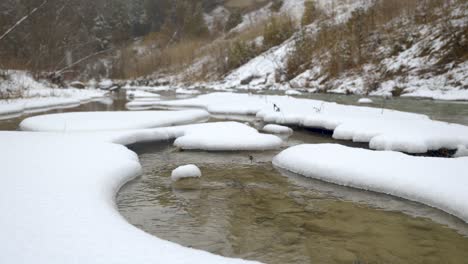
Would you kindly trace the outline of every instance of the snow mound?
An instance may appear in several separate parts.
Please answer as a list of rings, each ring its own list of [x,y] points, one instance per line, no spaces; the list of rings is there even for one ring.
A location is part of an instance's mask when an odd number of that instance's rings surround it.
[[[347,147],[336,144],[320,144],[316,145],[301,145],[290,148],[282,152],[274,158],[273,165],[307,177],[314,178],[341,185],[388,194],[423,203],[442,210],[458,217],[468,223],[468,176],[468,158],[447,159],[439,158],[415,157],[396,152],[377,152],[369,150]]]
[[[361,104],[372,104],[373,102],[374,101],[368,98],[362,98],[358,100],[358,103]]]
[[[275,149],[280,147],[282,143],[281,139],[273,135],[261,134],[255,129],[247,125],[235,122],[222,122],[220,123],[209,123],[189,126],[186,130],[183,136],[179,137],[175,140],[174,145],[180,148],[190,150],[199,149],[197,150],[218,151],[266,150]]]
[[[462,145],[460,145],[457,150],[457,151],[454,156],[455,157],[468,157],[468,148]]]
[[[290,89],[286,91],[285,94],[286,95],[302,95],[302,93],[296,90]]]
[[[209,114],[205,111],[201,110],[190,110],[186,111],[163,111],[129,112],[84,112],[66,113],[37,116],[25,119],[20,125],[20,129],[25,131],[69,132],[90,131],[119,130],[138,129],[170,126],[205,121],[209,118]]]
[[[5,187],[0,193],[0,210],[5,213],[0,218],[0,242],[2,249],[0,256],[0,263],[47,263],[51,264],[78,263],[94,264],[105,263],[125,264],[162,263],[247,263],[247,261],[226,258],[201,251],[183,247],[150,235],[128,223],[118,212],[114,201],[116,193],[123,184],[142,172],[137,155],[123,146],[107,143],[59,136],[54,133],[0,132],[0,158],[2,165],[1,181]]]
[[[152,93],[139,90],[135,90],[137,91],[127,91],[127,99],[130,100],[138,100],[145,99],[154,100],[159,100],[160,96],[159,94]]]
[[[368,142],[370,148],[378,150],[392,150],[413,153],[425,153],[432,150],[438,150],[442,148],[457,149],[459,145],[468,146],[468,126],[431,120],[425,115],[404,112],[387,109],[345,105],[316,100],[295,98],[286,96],[271,96],[229,93],[214,93],[183,100],[156,102],[153,106],[165,107],[202,108],[213,114],[255,115],[264,122],[285,125],[293,125],[333,131],[333,139],[350,140],[357,142]]]
[[[186,178],[197,178],[201,177],[202,174],[200,170],[196,165],[190,164],[188,165],[181,166],[173,170],[171,174],[171,180],[173,181],[177,181]]]
[[[293,130],[291,128],[284,126],[270,124],[263,127],[262,131],[269,133],[278,134],[293,134]]]

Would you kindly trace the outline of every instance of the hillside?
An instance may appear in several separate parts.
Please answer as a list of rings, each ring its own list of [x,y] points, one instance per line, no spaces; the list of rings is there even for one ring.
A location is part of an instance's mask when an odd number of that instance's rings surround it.
[[[0,47],[0,68],[30,71],[37,78],[47,79],[59,86],[65,86],[76,79],[85,82],[109,78],[126,81],[133,85],[168,85],[186,88],[201,87],[219,90],[234,89],[263,90],[286,90],[295,89],[294,93],[303,92],[319,92],[384,96],[409,96],[448,100],[468,100],[468,2],[461,0],[426,0],[422,1],[386,0],[235,0],[200,0],[194,1],[140,0],[127,3],[120,0],[98,0],[87,7],[87,0],[71,5],[63,0],[49,0],[37,13],[3,39],[4,45]],[[0,21],[0,29],[7,30],[22,15],[11,12],[16,2],[12,0],[1,4],[6,15]],[[50,8],[52,4],[63,5],[63,13]],[[25,13],[36,5],[23,4]],[[77,9],[75,13],[69,13],[71,7]],[[51,29],[42,35],[43,28]]]
[[[253,56],[237,67],[220,76],[214,73],[219,71],[219,56],[202,54],[194,59],[194,62],[171,74],[169,79],[166,73],[163,78],[171,80],[174,85],[195,86],[204,86],[215,89],[297,89],[301,91],[316,92],[345,93],[391,96],[410,96],[449,100],[468,99],[468,4],[464,1],[365,1],[336,1],[333,5],[328,1],[319,1],[313,2],[310,21],[301,26],[303,1],[287,0],[278,14],[272,11],[267,6],[243,16],[243,21],[231,31],[238,31],[240,35],[276,16],[287,15],[295,19],[294,34],[283,42]],[[243,41],[262,45],[264,31],[260,30],[259,35]],[[229,41],[229,37],[223,36],[223,40],[218,39],[213,42]],[[153,78],[162,74],[154,74]]]

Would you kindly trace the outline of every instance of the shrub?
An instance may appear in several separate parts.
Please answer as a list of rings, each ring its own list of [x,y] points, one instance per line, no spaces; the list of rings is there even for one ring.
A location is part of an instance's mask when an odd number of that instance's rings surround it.
[[[282,43],[286,40],[291,37],[295,30],[294,22],[290,17],[286,16],[281,16],[277,17],[271,17],[269,21],[265,25],[263,34],[264,40],[263,44],[265,49],[269,49],[270,48],[278,45]]]
[[[272,5],[270,7],[271,11],[275,12],[279,12],[284,3],[284,1],[282,0],[273,0]]]

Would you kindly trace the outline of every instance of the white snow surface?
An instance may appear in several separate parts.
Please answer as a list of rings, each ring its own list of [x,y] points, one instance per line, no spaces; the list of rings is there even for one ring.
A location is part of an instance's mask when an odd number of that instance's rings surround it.
[[[272,124],[268,124],[263,127],[262,131],[269,133],[276,134],[293,134],[293,130],[291,128],[284,126],[276,125]]]
[[[174,145],[182,149],[216,151],[257,150],[267,150],[279,148],[282,144],[282,140],[274,135],[262,134],[252,127],[236,122],[224,122],[193,124],[194,123],[207,121],[210,116],[205,110],[186,110],[184,111],[149,111],[127,112],[83,112],[56,114],[37,116],[25,119],[20,125],[20,129],[24,131],[49,132],[54,132],[83,139],[96,140],[127,145],[142,142],[176,139]]]
[[[134,264],[165,263],[248,263],[246,261],[221,257],[202,251],[186,248],[150,235],[128,223],[118,212],[114,200],[116,193],[123,184],[142,172],[137,155],[126,148],[119,145],[75,137],[61,136],[54,133],[19,132],[0,132],[0,159],[2,163],[2,171],[0,177],[5,188],[0,193],[0,209],[3,213],[0,219],[0,243],[2,250],[0,257],[0,263],[46,263],[50,264],[77,263],[95,264],[110,263]]]
[[[457,150],[457,151],[454,156],[455,157],[468,157],[468,148],[462,145],[460,145]]]
[[[358,100],[358,103],[361,104],[371,104],[374,102],[369,98],[362,98]]]
[[[24,114],[41,112],[55,109],[75,107],[93,101],[100,101],[105,102],[106,93],[102,91],[93,89],[59,88],[55,87],[48,83],[36,81],[31,75],[23,71],[10,71],[7,71],[7,80],[0,80],[0,93],[15,94],[19,94],[21,98],[5,100],[0,100],[0,120],[12,118],[20,116]]]
[[[99,131],[139,129],[161,127],[186,124],[201,121],[205,121],[209,118],[209,114],[205,111],[201,110],[189,110],[187,111],[164,111],[118,112],[83,112],[65,113],[35,116],[24,120],[20,125],[20,129],[24,131],[61,132]]]
[[[221,122],[219,123],[208,123],[197,125],[190,125],[183,136],[179,137],[175,140],[174,145],[183,149],[187,149],[191,150],[195,149],[213,151],[217,151],[262,150],[278,149],[282,144],[282,140],[279,137],[272,135],[258,133],[257,130],[247,125],[236,122]]]
[[[134,90],[136,91],[126,91],[127,99],[132,100],[140,100],[144,99],[153,100],[159,100],[160,96],[159,94],[152,93],[144,91],[138,90]]]
[[[305,176],[341,185],[388,194],[423,203],[442,210],[458,217],[468,223],[468,162],[468,157],[454,159],[419,157],[411,156],[396,152],[384,151],[378,152],[369,150],[347,147],[336,144],[319,144],[315,145],[301,145],[290,148],[282,152],[274,158],[273,165]]]
[[[173,170],[171,174],[171,179],[172,181],[176,181],[187,178],[198,178],[202,176],[201,170],[195,165],[191,164],[187,165],[181,166]]]
[[[378,150],[392,150],[413,153],[425,153],[431,150],[437,150],[442,148],[457,149],[459,145],[468,146],[468,126],[431,120],[425,115],[378,108],[344,105],[316,100],[295,98],[286,96],[270,96],[228,93],[213,93],[184,100],[167,101],[154,103],[161,107],[170,107],[199,108],[204,109],[213,114],[255,115],[267,123],[301,126],[329,130],[333,130],[333,138],[358,142],[368,142],[370,148]],[[276,113],[272,105],[277,104],[281,111]]]

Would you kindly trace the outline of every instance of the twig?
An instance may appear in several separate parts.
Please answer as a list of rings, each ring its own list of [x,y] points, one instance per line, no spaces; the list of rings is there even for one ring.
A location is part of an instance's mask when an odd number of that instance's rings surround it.
[[[1,40],[7,36],[10,33],[17,27],[24,22],[27,18],[33,14],[48,2],[48,0],[44,0],[44,2],[40,5],[32,10],[29,14],[26,15],[18,21],[10,28],[3,34],[0,36],[0,40]]]

